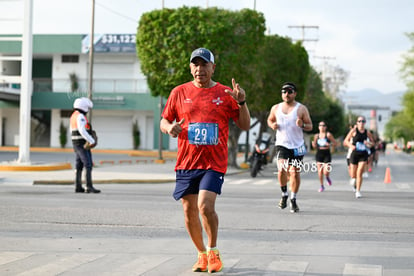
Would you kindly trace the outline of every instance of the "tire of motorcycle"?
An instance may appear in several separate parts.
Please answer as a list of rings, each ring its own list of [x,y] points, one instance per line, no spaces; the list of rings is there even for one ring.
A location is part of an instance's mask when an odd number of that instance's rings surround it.
[[[250,171],[251,177],[256,177],[260,167],[260,163],[259,159],[255,158],[252,163],[252,165]]]

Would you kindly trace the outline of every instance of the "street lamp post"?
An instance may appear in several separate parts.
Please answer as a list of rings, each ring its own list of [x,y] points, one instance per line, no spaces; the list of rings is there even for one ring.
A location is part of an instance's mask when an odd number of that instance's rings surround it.
[[[161,130],[161,128],[159,125],[158,150],[158,158],[157,162],[162,163],[164,162],[162,154],[163,136],[163,134]],[[160,120],[159,124],[161,124],[162,113],[163,107],[163,99],[162,95],[160,95],[159,108],[160,116]],[[162,11],[164,8],[164,0],[162,0]]]
[[[30,128],[31,114],[32,78],[32,41],[33,43],[32,34],[32,24],[33,4],[33,0],[25,0],[24,9],[24,27],[22,39],[22,64],[20,105],[19,150],[18,163],[30,163]]]

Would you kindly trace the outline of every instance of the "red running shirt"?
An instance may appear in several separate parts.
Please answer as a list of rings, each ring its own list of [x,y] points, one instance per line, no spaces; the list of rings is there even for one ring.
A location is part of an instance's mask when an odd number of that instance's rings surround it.
[[[202,169],[206,170],[211,169],[223,173],[227,171],[228,153],[229,122],[230,118],[237,122],[239,115],[239,107],[237,103],[225,90],[230,88],[219,83],[210,88],[196,88],[192,82],[188,82],[174,88],[171,92],[162,114],[163,118],[171,122],[186,119],[182,125],[183,130],[178,137],[178,147],[177,162],[174,170],[179,170]],[[206,143],[197,143],[200,139]]]

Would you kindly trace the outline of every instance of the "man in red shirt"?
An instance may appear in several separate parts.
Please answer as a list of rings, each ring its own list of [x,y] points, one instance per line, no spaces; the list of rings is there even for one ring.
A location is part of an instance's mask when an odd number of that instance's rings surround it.
[[[245,92],[236,81],[232,79],[233,89],[211,80],[216,66],[212,52],[204,48],[198,48],[192,52],[190,60],[190,69],[193,76],[193,81],[175,87],[171,92],[162,115],[160,126],[161,130],[173,137],[178,137],[178,151],[176,167],[176,187],[173,195],[176,200],[181,199],[184,212],[186,228],[198,252],[198,260],[192,270],[202,272],[207,271],[211,273],[221,271],[223,266],[217,246],[218,218],[215,208],[216,195],[221,193],[221,189],[227,168],[228,156],[228,150],[229,120],[233,119],[239,128],[247,131],[250,127],[250,114],[245,101]],[[202,233],[203,227],[208,238],[207,249],[205,246]]]

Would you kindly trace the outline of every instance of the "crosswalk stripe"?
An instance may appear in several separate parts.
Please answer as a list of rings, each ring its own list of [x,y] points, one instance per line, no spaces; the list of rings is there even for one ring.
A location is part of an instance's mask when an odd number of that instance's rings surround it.
[[[104,262],[104,257],[112,256],[101,254],[75,254],[71,255],[61,255],[61,257],[43,265],[37,266],[15,275],[24,276],[56,275],[77,270],[82,271],[92,271],[92,267],[101,264],[98,262]],[[106,276],[141,275],[158,267],[166,266],[173,258],[168,256],[158,255],[153,255],[149,256],[140,256],[132,259],[125,257],[125,263],[116,265],[109,270],[99,271],[99,275]],[[304,275],[308,269],[310,263],[302,261],[284,261],[278,260],[276,261],[271,261],[265,269],[266,273],[274,273],[271,275],[288,275],[295,276]],[[345,263],[341,276],[383,276],[384,270],[381,265]],[[9,252],[0,252],[0,266],[4,265],[27,258],[37,254],[33,252]],[[224,259],[224,265],[223,272],[232,272],[238,265],[241,259]],[[192,275],[191,269],[187,265],[180,275]],[[99,258],[101,260],[96,262]]]
[[[255,181],[251,184],[256,185],[264,185],[271,184],[272,180],[268,179],[261,179],[263,180]]]
[[[358,264],[345,264],[345,266],[343,272],[343,276],[351,275],[354,276],[381,276],[383,275],[383,271],[382,266],[378,265]]]
[[[251,182],[251,179],[236,179],[238,180],[234,180],[226,181],[226,184],[235,185],[241,185],[246,183]]]
[[[298,275],[303,275],[303,273],[305,273],[307,268],[309,264],[308,262],[302,262],[296,261],[298,262],[286,261],[272,261],[268,266],[268,270],[272,271],[289,272],[294,273],[298,273]],[[290,274],[288,275],[292,275],[294,274]]]
[[[223,262],[223,272],[230,271],[231,271],[231,267],[232,269],[238,262],[239,264],[240,259],[224,259]]]
[[[245,184],[250,185],[267,185],[274,184],[276,180],[272,179],[260,179],[254,178],[256,179],[252,179],[246,178],[248,179],[236,179],[226,180],[226,184],[231,185],[241,185]]]
[[[411,188],[409,184],[405,183],[396,183],[396,186],[400,189],[409,189]]]
[[[2,265],[16,261],[22,259],[26,258],[34,254],[35,253],[27,252],[0,252],[0,265]]]
[[[168,261],[172,258],[169,257],[157,256],[143,256],[116,268],[115,268],[107,273],[103,273],[102,275],[120,276],[129,275],[140,275],[150,270],[155,267],[159,266],[159,265]]]
[[[39,266],[16,275],[21,276],[36,276],[53,275],[57,275],[75,267],[79,266],[81,264],[87,263],[102,257],[105,256],[102,254],[77,254],[62,258],[61,258],[51,263]]]
[[[21,179],[14,179],[2,178],[4,179],[0,179],[0,183],[5,186],[19,187],[21,186],[25,187],[27,186],[31,186],[33,185],[33,181],[29,180]]]

